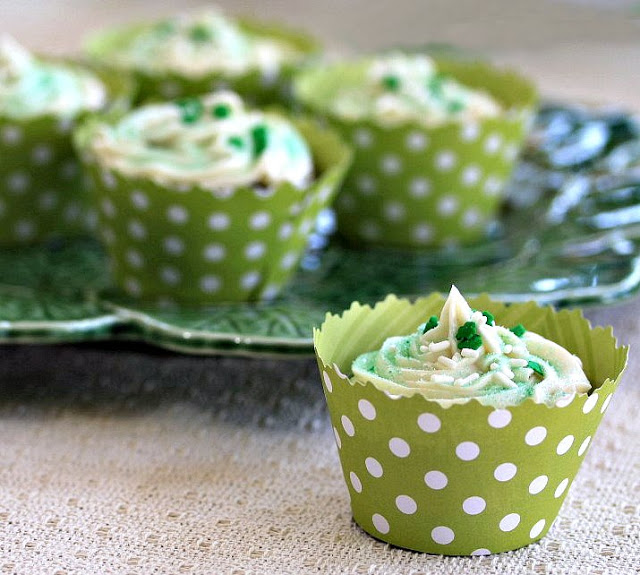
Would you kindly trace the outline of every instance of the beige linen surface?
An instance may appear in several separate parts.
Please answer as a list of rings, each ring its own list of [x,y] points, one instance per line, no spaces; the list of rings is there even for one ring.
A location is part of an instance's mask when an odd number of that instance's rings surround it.
[[[395,549],[368,537],[351,521],[348,501],[314,362],[188,357],[157,353],[145,347],[125,351],[92,345],[75,347],[7,346],[0,351],[0,574],[36,575],[185,573],[190,574],[346,573],[359,574],[631,574],[640,572],[640,392],[637,354],[632,351],[630,367],[549,535],[540,543],[511,553],[479,558],[443,558]],[[562,97],[617,102],[640,109],[640,76],[634,72],[640,57],[639,26],[619,12],[595,12],[583,2],[566,3],[523,0],[480,2],[473,0],[445,1],[259,2],[221,3],[313,28],[325,38],[362,49],[394,43],[441,39],[479,48],[532,74],[546,93]],[[165,1],[0,0],[0,32],[10,32],[36,49],[76,50],[81,32],[87,28],[176,9],[176,4]],[[622,342],[640,345],[640,300],[618,306],[588,311],[598,324],[613,324]]]

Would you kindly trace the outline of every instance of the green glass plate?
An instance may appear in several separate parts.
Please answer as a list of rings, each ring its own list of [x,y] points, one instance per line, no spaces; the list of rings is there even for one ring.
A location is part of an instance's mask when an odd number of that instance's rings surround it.
[[[335,237],[333,213],[323,212],[307,253],[291,285],[279,299],[270,303],[222,305],[205,308],[188,308],[133,301],[111,289],[106,258],[98,242],[84,240],[0,251],[0,341],[33,343],[117,339],[137,340],[184,353],[300,356],[312,354],[311,327],[321,324],[327,311],[340,312],[353,301],[374,302],[391,292],[413,298],[434,291],[446,291],[453,282],[467,295],[487,292],[497,299],[509,302],[531,300],[561,306],[614,303],[634,295],[640,287],[640,125],[633,116],[618,111],[549,104],[542,107],[522,158],[511,181],[504,209],[489,238],[481,245],[430,252],[348,248]]]

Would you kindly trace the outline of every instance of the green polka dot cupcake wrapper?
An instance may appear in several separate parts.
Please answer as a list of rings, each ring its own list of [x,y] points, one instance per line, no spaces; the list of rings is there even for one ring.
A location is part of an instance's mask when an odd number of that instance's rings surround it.
[[[610,328],[591,328],[579,311],[554,312],[531,303],[506,306],[482,297],[470,302],[475,308],[491,310],[500,325],[522,324],[578,354],[594,389],[589,395],[577,396],[551,407],[528,400],[518,406],[497,410],[474,401],[445,408],[418,395],[398,397],[379,390],[373,385],[352,384],[348,377],[351,363],[360,353],[377,349],[388,336],[412,332],[423,319],[439,312],[444,300],[435,294],[412,303],[391,296],[373,308],[355,303],[341,316],[330,315],[314,335],[317,358],[354,519],[370,535],[395,545],[429,553],[451,555],[482,555],[516,549],[542,538],[552,525],[617,386],[627,361],[627,348],[618,347]]]
[[[354,148],[354,160],[335,205],[340,234],[354,244],[374,244],[421,248],[473,243],[483,237],[495,222],[502,199],[502,190],[510,175],[532,117],[536,96],[535,90],[528,81],[511,72],[501,71],[482,63],[440,62],[438,68],[469,86],[486,90],[508,109],[501,116],[483,118],[473,123],[450,122],[437,128],[413,124],[384,128],[371,121],[346,121],[330,115],[329,120]],[[322,114],[321,102],[330,91],[339,89],[331,71],[315,70],[300,75],[295,82],[295,94],[304,106]],[[346,75],[351,71],[337,67]]]
[[[297,64],[285,63],[275,71],[264,72],[254,69],[242,74],[231,75],[223,72],[210,73],[200,77],[191,77],[175,73],[153,74],[140,70],[127,70],[135,79],[137,86],[137,101],[140,102],[196,96],[222,89],[231,90],[241,95],[245,101],[258,105],[279,104],[289,104],[291,100],[291,81],[296,71],[306,61],[315,58],[320,51],[319,45],[311,36],[279,26],[266,24],[245,19],[239,22],[242,29],[248,33],[268,37],[285,42],[300,52],[302,60]],[[107,66],[111,65],[109,55],[118,45],[144,30],[145,25],[100,32],[91,37],[86,44],[86,52],[93,60]]]
[[[88,233],[95,227],[96,215],[93,211],[81,168],[73,148],[71,133],[78,119],[73,120],[56,118],[48,115],[26,120],[18,120],[6,117],[0,111],[0,154],[2,158],[0,165],[0,244],[11,245],[41,241],[54,237],[80,235]],[[127,108],[132,88],[125,78],[117,78],[107,73],[99,73],[100,77],[110,90],[113,108]]]
[[[147,179],[134,179],[102,168],[89,157],[85,157],[94,183],[99,232],[109,256],[113,280],[120,291],[132,297],[155,301],[161,304],[174,302],[199,304],[268,299],[275,297],[293,274],[303,253],[319,212],[330,204],[350,160],[350,150],[332,131],[319,127],[312,121],[299,118],[293,122],[310,146],[316,168],[316,179],[304,193],[287,182],[269,190],[248,187],[228,188],[218,192],[197,187],[181,189],[169,188]],[[78,131],[76,140],[81,151],[92,130],[90,123]]]

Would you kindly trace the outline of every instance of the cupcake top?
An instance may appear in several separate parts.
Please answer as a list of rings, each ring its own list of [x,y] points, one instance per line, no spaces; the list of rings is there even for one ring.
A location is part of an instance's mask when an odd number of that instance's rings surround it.
[[[219,92],[199,99],[193,98],[173,102],[146,105],[131,112],[115,123],[99,123],[92,135],[89,146],[93,154],[101,165],[131,177],[149,178],[164,185],[187,186],[195,185],[215,190],[238,186],[257,185],[269,187],[286,181],[299,188],[305,188],[312,180],[314,167],[310,150],[304,139],[289,121],[279,115],[246,108],[239,96],[231,92]]]
[[[417,122],[423,125],[433,127],[452,121],[464,122],[484,117],[496,116],[501,113],[501,105],[487,93],[464,86],[452,77],[439,72],[436,63],[426,55],[408,55],[400,53],[394,53],[366,60],[359,75],[347,76],[326,106],[329,111],[339,117],[350,120],[372,120],[381,125],[392,126],[410,122]]]
[[[174,73],[191,78],[198,78],[213,72],[221,72],[232,76],[241,75],[251,70],[258,69],[266,75],[277,73],[282,65],[299,59],[301,55],[298,49],[285,41],[249,33],[234,21],[228,18],[216,9],[209,9],[196,14],[181,15],[155,23],[134,28],[110,48],[109,53],[102,55],[113,64],[123,68],[139,70],[152,74]]]
[[[433,315],[412,334],[387,339],[380,350],[366,353],[356,358],[352,366],[355,380],[363,382],[370,382],[389,393],[406,395],[408,390],[422,394],[427,399],[442,400],[446,403],[462,403],[476,397],[480,403],[497,407],[517,406],[530,396],[534,402],[553,405],[560,399],[571,394],[587,392],[592,388],[584,373],[580,359],[557,344],[527,330],[521,325],[508,327],[497,326],[490,312],[472,310],[456,288],[452,288],[439,317]]]
[[[93,74],[78,67],[61,63],[45,61],[35,57],[10,37],[3,35],[0,39],[0,115],[16,119],[26,119],[46,115],[52,115],[63,118],[71,118],[82,112],[97,110],[105,105],[107,98],[106,87]]]

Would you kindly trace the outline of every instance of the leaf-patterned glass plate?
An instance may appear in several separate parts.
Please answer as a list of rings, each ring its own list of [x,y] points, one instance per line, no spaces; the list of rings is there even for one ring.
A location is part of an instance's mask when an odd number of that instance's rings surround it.
[[[329,211],[323,214],[295,280],[279,300],[270,303],[223,305],[206,308],[178,308],[131,301],[110,290],[105,256],[97,243],[88,240],[0,250],[0,340],[7,342],[41,342],[123,338],[143,341],[185,353],[299,356],[312,354],[311,329],[323,321],[326,311],[341,311],[353,301],[374,302],[391,292],[409,297],[447,290],[452,282],[469,295],[485,291],[503,301],[535,300],[559,306],[612,303],[632,296],[640,287],[640,126],[634,117],[618,111],[549,104],[542,107],[525,151],[511,181],[504,211],[490,238],[479,246],[430,252],[387,250],[351,250],[333,236],[333,217]]]

